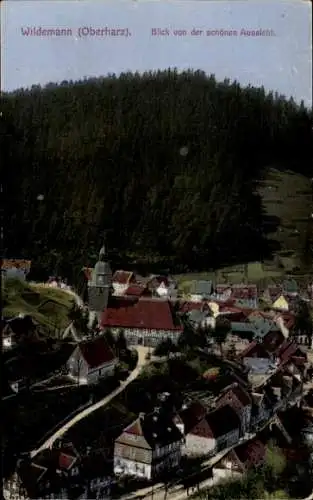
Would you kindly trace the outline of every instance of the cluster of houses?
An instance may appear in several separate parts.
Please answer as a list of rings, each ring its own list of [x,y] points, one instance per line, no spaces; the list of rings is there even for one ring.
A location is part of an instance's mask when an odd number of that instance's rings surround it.
[[[27,277],[30,272],[31,266],[31,261],[23,259],[7,259],[5,258],[1,260],[1,277],[4,278],[19,279],[25,281]]]
[[[83,457],[71,443],[61,442],[51,449],[44,450],[33,458],[26,456],[19,460],[16,471],[4,485],[4,497],[13,500],[44,499],[65,500],[69,498],[85,500],[96,498],[107,499],[112,498],[111,492],[114,481],[112,473],[112,468],[103,454],[89,450]]]
[[[73,345],[71,353],[65,365],[63,372],[67,374],[70,383],[72,381],[81,385],[88,385],[97,384],[101,379],[105,379],[114,375],[119,362],[117,355],[108,343],[104,336],[97,336],[89,340],[82,340]],[[1,320],[2,336],[2,342],[4,351],[11,351],[20,344],[24,339],[35,343],[41,342],[36,333],[36,326],[33,322],[31,317],[27,315],[23,316]],[[31,366],[27,366],[26,372],[24,369],[25,361],[24,357],[20,358],[17,351],[13,351],[13,357],[8,357],[4,365],[3,379],[7,382],[7,390],[3,392],[2,397],[8,397],[26,388],[27,384],[27,378],[32,379],[31,372],[32,374]]]
[[[265,457],[266,443],[255,436],[271,418],[290,445],[291,439],[280,418],[279,414],[290,406],[300,405],[303,382],[307,376],[306,370],[307,362],[306,354],[297,349],[290,349],[287,354],[282,346],[282,353],[278,354],[276,370],[269,376],[256,386],[247,378],[237,376],[236,372],[231,370],[224,378],[224,386],[216,397],[208,403],[196,400],[184,404],[180,410],[162,414],[162,408],[157,408],[152,414],[140,416],[124,430],[115,442],[114,455],[114,471],[116,475],[125,474],[149,479],[153,478],[162,470],[176,467],[181,455],[213,457],[222,452],[222,458],[213,466],[216,470],[225,468],[243,473],[250,467],[260,465]],[[242,362],[246,360],[246,352],[242,352]],[[241,369],[249,375],[249,369],[245,369],[243,363]],[[173,429],[173,422],[179,432]],[[282,337],[282,344],[286,341]]]
[[[300,377],[290,369],[292,363],[299,364],[291,355],[288,366],[282,361],[281,368],[259,387],[253,387],[244,377],[238,381],[235,371],[231,371],[224,377],[225,385],[209,407],[199,400],[187,401],[180,409],[162,403],[149,414],[142,413],[122,431],[114,442],[113,463],[104,452],[88,449],[86,455],[81,455],[72,443],[57,442],[52,449],[43,450],[33,458],[27,457],[20,461],[15,474],[5,484],[4,492],[9,499],[48,498],[52,499],[71,498],[81,499],[96,498],[112,498],[112,489],[121,475],[132,476],[140,479],[153,480],[165,474],[172,473],[179,468],[182,456],[187,455],[194,457],[217,457],[213,464],[212,474],[219,477],[231,474],[244,474],[253,467],[262,466],[266,456],[266,440],[260,433],[264,425],[271,420],[285,440],[286,453],[292,453],[291,438],[282,421],[283,412],[289,405],[300,404],[302,384],[305,376],[303,370]],[[160,400],[165,401],[170,394],[166,393]],[[313,419],[312,415],[311,420],[311,442]]]
[[[183,328],[180,319],[181,313],[187,314],[189,320],[195,327],[202,326],[209,326],[214,327],[217,316],[223,316],[228,318],[231,324],[231,332],[235,337],[260,340],[270,331],[282,331],[287,339],[292,332],[298,343],[313,349],[312,331],[295,331],[295,308],[300,299],[309,302],[313,300],[313,294],[309,286],[306,294],[300,297],[295,280],[286,281],[279,286],[270,287],[262,293],[262,297],[256,285],[214,285],[209,281],[192,282],[190,295],[184,298],[178,295],[177,286],[173,280],[165,276],[152,276],[148,278],[136,277],[133,272],[116,271],[112,277],[110,294],[99,316],[99,320],[102,330],[109,329],[115,334],[122,329],[128,342],[135,345],[155,346],[164,339],[169,338],[176,344]],[[268,311],[264,311],[258,308],[261,297],[268,305]]]
[[[168,405],[161,405],[148,414],[140,414],[115,440],[112,465],[103,454],[90,450],[82,457],[72,444],[62,443],[31,458],[26,456],[20,463],[14,476],[5,486],[11,498],[109,498],[117,476],[124,475],[152,480],[164,473],[178,468],[183,455],[213,457],[221,453],[221,458],[214,464],[214,470],[225,470],[242,473],[255,466],[261,465],[265,458],[266,443],[256,434],[271,418],[289,443],[290,437],[281,420],[280,413],[292,405],[300,405],[304,382],[308,376],[308,364],[307,349],[313,348],[311,331],[294,332],[296,304],[300,297],[295,283],[288,282],[276,287],[270,287],[261,295],[269,306],[267,311],[259,309],[260,293],[255,285],[214,285],[208,281],[193,282],[189,296],[179,297],[176,282],[165,276],[137,277],[132,272],[116,271],[113,275],[105,257],[105,252],[102,248],[95,269],[84,268],[88,283],[89,309],[96,314],[99,324],[99,335],[88,340],[82,339],[76,345],[67,363],[68,375],[83,384],[95,384],[101,379],[113,375],[119,361],[101,333],[109,329],[116,337],[122,330],[128,344],[156,347],[162,340],[169,339],[176,344],[183,330],[182,316],[186,317],[194,328],[209,326],[213,328],[219,315],[228,318],[231,328],[230,336],[235,340],[247,339],[248,345],[237,349],[236,364],[243,377],[231,369],[218,395],[208,404],[198,400],[188,401],[180,408],[168,409]],[[17,326],[9,321],[3,327],[7,333],[2,337],[9,349],[9,337],[18,334]],[[311,286],[302,300],[313,301],[313,291]],[[306,345],[305,351],[299,344]]]

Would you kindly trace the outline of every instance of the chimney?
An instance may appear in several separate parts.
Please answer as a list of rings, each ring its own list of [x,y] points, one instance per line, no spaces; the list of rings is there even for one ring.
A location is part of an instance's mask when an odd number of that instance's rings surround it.
[[[139,414],[139,418],[140,420],[144,420],[145,416],[145,413],[144,412],[140,412]]]

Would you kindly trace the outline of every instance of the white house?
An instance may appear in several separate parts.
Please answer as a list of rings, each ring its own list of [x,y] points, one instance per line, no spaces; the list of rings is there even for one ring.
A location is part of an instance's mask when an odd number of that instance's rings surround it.
[[[226,404],[207,414],[186,436],[186,447],[190,454],[199,455],[211,455],[222,449],[227,448],[239,441],[241,423],[237,414],[233,408]]]
[[[123,295],[126,291],[128,289],[129,285],[135,282],[135,278],[133,273],[127,271],[119,270],[114,273],[112,280],[112,285],[114,292],[115,295],[120,296],[118,295]]]
[[[138,418],[125,429],[120,436],[116,439],[114,449],[114,472],[118,475],[123,474],[135,476],[140,478],[151,479],[159,475],[162,471],[177,468],[181,459],[181,453],[183,442],[183,437],[181,433],[168,415],[156,411],[149,414],[140,414]]]
[[[159,286],[156,290],[157,294],[161,297],[167,297],[169,294],[169,289],[164,282],[161,282]]]
[[[67,364],[69,375],[76,379],[81,384],[90,384],[97,383],[100,379],[112,376],[118,363],[118,359],[103,337],[99,337],[92,340],[79,343],[70,357]]]
[[[9,323],[3,323],[2,328],[2,344],[3,350],[9,350],[13,348],[16,344],[15,339],[15,335],[11,328]]]

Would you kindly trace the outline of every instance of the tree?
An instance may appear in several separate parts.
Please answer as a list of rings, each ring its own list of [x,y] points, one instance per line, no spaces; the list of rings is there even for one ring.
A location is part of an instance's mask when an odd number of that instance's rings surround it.
[[[119,354],[119,356],[121,352],[126,351],[127,347],[127,341],[123,330],[121,329],[118,333],[118,335],[115,344],[117,351]]]
[[[221,355],[223,354],[223,344],[226,340],[227,337],[230,332],[231,334],[231,324],[229,320],[228,319],[221,316],[218,316],[216,319],[215,327],[212,331],[212,335],[215,339],[218,344],[219,344]]]
[[[162,357],[163,356],[167,356],[171,353],[177,352],[177,348],[173,342],[170,338],[169,338],[162,341],[155,347],[154,351],[154,355]]]
[[[68,314],[69,319],[73,322],[73,326],[74,326],[76,330],[83,334],[87,335],[89,331],[88,327],[89,319],[89,315],[88,310],[84,310],[84,309],[74,304],[71,308]]]
[[[115,349],[115,338],[111,330],[112,329],[106,329],[104,333],[104,336],[107,342],[110,347]]]
[[[263,468],[263,475],[266,489],[272,492],[276,490],[280,485],[280,479],[282,474],[286,467],[286,459],[281,451],[278,447],[271,443],[270,442],[266,448],[265,464]]]
[[[263,223],[262,201],[255,188],[256,182],[263,177],[268,158],[298,173],[311,174],[311,133],[312,111],[278,95],[274,96],[263,88],[243,87],[237,82],[218,82],[213,75],[208,76],[201,72],[155,71],[140,75],[130,73],[98,79],[90,79],[16,91],[2,94],[2,118],[0,122],[4,161],[7,177],[5,197],[15,202],[7,204],[6,246],[8,255],[20,247],[20,253],[34,256],[33,276],[46,275],[57,264],[59,270],[73,282],[81,268],[90,264],[90,257],[97,248],[97,235],[106,228],[110,233],[109,247],[116,249],[112,264],[117,268],[123,263],[152,270],[169,267],[178,272],[218,267],[244,259],[248,262],[266,253],[268,246]],[[39,193],[45,194],[40,209],[35,201]]]
[[[92,321],[90,328],[90,330],[94,336],[95,335],[97,334],[98,326],[98,320],[96,316],[95,316]]]
[[[295,333],[312,335],[313,327],[312,310],[310,306],[306,301],[300,300],[298,304],[296,309],[294,331]]]

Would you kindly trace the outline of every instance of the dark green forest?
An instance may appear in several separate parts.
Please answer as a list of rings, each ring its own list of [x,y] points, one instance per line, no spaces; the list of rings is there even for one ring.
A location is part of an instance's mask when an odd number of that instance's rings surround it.
[[[171,70],[153,73],[112,75],[107,77],[33,87],[2,95],[1,147],[5,174],[4,192],[5,202],[5,254],[9,257],[32,258],[34,272],[44,274],[55,272],[72,279],[82,266],[92,264],[105,236],[113,267],[147,266],[179,272],[213,268],[254,259],[259,260],[275,249],[265,237],[268,225],[260,197],[256,193],[256,182],[263,178],[270,164],[281,170],[290,170],[312,177],[312,111],[274,92],[266,92],[264,88],[242,87],[236,82],[220,82],[200,71],[179,72]]]

